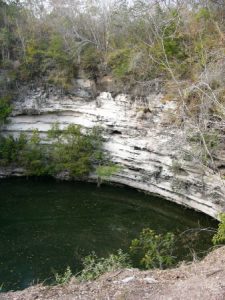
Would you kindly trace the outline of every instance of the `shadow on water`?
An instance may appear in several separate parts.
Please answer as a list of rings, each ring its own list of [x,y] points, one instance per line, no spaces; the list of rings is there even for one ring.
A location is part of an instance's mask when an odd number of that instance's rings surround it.
[[[75,273],[81,268],[81,258],[93,251],[100,256],[105,256],[120,248],[127,250],[131,240],[137,236],[143,228],[149,227],[160,233],[171,231],[177,235],[190,228],[215,227],[217,222],[204,215],[153,196],[146,195],[130,188],[125,187],[103,186],[99,189],[95,184],[76,182],[58,182],[47,178],[42,180],[6,179],[0,181],[0,285],[4,283],[3,290],[12,290],[22,289],[30,285],[52,277],[52,269],[62,272],[69,265]],[[195,241],[185,245],[180,246],[178,255],[180,259],[186,258],[188,248],[193,247],[195,251],[200,252],[205,251],[211,247],[211,233],[204,232],[196,236]]]

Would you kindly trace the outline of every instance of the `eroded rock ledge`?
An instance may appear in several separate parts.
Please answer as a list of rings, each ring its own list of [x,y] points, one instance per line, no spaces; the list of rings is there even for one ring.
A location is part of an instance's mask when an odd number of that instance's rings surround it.
[[[187,146],[183,144],[183,131],[177,128],[167,125],[168,116],[175,113],[176,103],[172,101],[165,103],[161,101],[162,95],[159,91],[150,93],[144,97],[140,97],[129,94],[119,94],[113,97],[111,92],[102,92],[97,96],[96,88],[93,81],[80,79],[76,81],[73,93],[65,96],[54,88],[34,88],[26,90],[15,102],[11,122],[4,129],[5,133],[19,134],[21,132],[29,132],[37,128],[44,137],[46,131],[50,129],[53,123],[59,122],[62,128],[72,123],[88,128],[98,125],[104,127],[105,150],[109,152],[114,162],[122,166],[121,171],[110,179],[110,181],[134,187],[140,190],[158,195],[164,198],[182,205],[198,210],[216,218],[219,212],[225,211],[225,191],[223,182],[220,177],[190,161],[182,159],[180,149]],[[0,169],[0,177],[22,174],[22,170],[12,170]],[[173,168],[176,161],[183,167],[177,174]]]

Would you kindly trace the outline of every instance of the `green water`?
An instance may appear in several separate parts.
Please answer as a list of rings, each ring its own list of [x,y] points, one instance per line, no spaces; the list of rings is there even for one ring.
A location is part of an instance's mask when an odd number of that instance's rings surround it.
[[[0,180],[0,287],[3,282],[3,290],[15,289],[22,289],[34,283],[52,279],[54,269],[61,273],[69,265],[75,272],[81,268],[81,258],[94,250],[99,256],[105,256],[120,248],[126,250],[132,239],[136,237],[143,228],[150,227],[158,232],[174,231],[176,235],[189,228],[216,227],[216,222],[206,216],[173,204],[155,197],[146,195],[129,188],[123,187],[104,186],[97,188],[94,184],[70,182],[58,182],[48,179],[36,180],[14,179]],[[210,247],[210,234],[203,232],[199,235],[193,235],[193,240],[181,245],[177,255],[185,259],[188,249],[193,247],[198,253],[203,252]]]

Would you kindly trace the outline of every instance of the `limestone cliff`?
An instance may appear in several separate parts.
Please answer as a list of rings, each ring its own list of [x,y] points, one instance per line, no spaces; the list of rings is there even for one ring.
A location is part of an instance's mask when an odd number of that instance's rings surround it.
[[[172,101],[163,103],[161,93],[157,90],[145,93],[145,97],[134,96],[134,93],[118,93],[116,96],[107,89],[101,88],[101,93],[97,90],[94,82],[87,80],[80,79],[75,82],[73,91],[67,95],[61,93],[53,87],[47,88],[40,87],[25,89],[14,103],[14,108],[10,122],[4,129],[5,133],[17,134],[24,131],[29,132],[37,128],[43,136],[53,123],[59,122],[62,128],[72,123],[81,125],[87,129],[97,125],[104,127],[105,150],[109,152],[113,161],[123,166],[119,173],[111,177],[109,181],[131,186],[146,192],[155,194],[172,201],[203,212],[213,217],[217,217],[218,212],[225,211],[225,190],[222,181],[219,176],[214,174],[208,170],[197,165],[192,161],[183,159],[181,148],[189,148],[183,141],[183,131],[175,126],[167,125],[168,114],[175,114],[176,103]],[[23,170],[0,170],[0,176],[11,175],[21,175]],[[179,161],[179,172],[175,172],[174,164]]]

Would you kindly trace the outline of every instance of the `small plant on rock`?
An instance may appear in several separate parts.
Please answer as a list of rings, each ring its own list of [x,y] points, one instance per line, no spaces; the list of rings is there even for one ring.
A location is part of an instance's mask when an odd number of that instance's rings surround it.
[[[100,166],[96,169],[97,177],[97,183],[99,187],[103,181],[109,179],[110,177],[111,176],[115,174],[120,171],[120,166],[113,164],[109,165],[104,165]]]
[[[175,174],[180,174],[182,171],[183,170],[182,165],[178,160],[173,160],[172,163],[171,167],[171,171]]]

